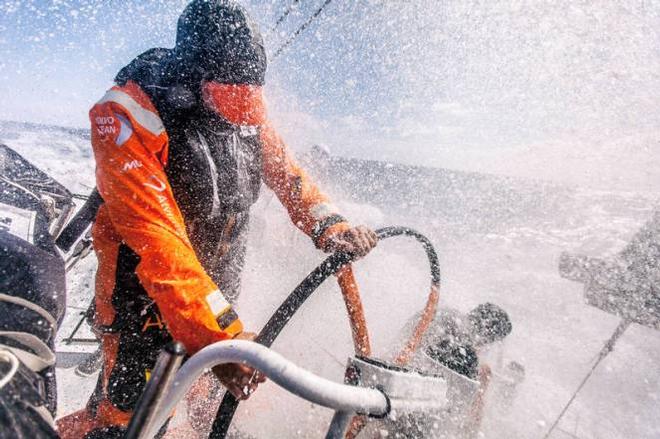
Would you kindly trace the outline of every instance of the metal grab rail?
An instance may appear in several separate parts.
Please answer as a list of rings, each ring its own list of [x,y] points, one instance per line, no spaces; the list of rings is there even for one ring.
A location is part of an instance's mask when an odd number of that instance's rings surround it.
[[[382,391],[376,389],[360,387],[337,383],[318,376],[296,365],[279,354],[255,342],[239,340],[229,340],[215,343],[206,347],[186,361],[178,372],[159,406],[158,414],[145,437],[154,437],[162,426],[169,418],[174,409],[197,378],[210,368],[217,365],[229,363],[242,363],[258,369],[272,381],[286,390],[312,403],[343,412],[356,413],[378,416],[388,415],[391,403]]]

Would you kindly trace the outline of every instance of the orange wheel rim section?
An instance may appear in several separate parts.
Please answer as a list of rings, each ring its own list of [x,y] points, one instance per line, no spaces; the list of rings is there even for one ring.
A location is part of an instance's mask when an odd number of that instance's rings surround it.
[[[338,281],[349,317],[353,342],[356,355],[365,356],[371,356],[371,345],[362,302],[360,296],[359,289],[350,263],[337,272]],[[408,364],[421,343],[424,335],[432,323],[435,316],[439,300],[439,288],[433,283],[425,307],[412,335],[394,361],[397,366],[404,366]],[[352,420],[345,436],[346,439],[354,439],[366,424],[366,418],[362,416],[355,416]]]

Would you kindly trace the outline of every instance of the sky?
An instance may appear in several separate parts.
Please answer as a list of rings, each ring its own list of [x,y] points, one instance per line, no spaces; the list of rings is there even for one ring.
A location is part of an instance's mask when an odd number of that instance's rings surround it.
[[[581,162],[629,160],[630,150],[659,150],[660,94],[660,0],[526,2],[522,1],[334,0],[278,58],[270,60],[266,89],[271,117],[294,148],[302,149],[321,142],[338,154],[465,169],[531,175],[559,172],[564,167],[579,175]],[[0,119],[22,120],[81,127],[87,126],[87,110],[106,91],[117,71],[143,50],[156,46],[173,46],[176,20],[186,0],[88,0],[82,1],[0,0]],[[294,0],[247,0],[242,2],[261,26],[270,55],[322,4],[324,0],[302,0],[276,29],[272,26]],[[648,161],[641,155],[632,169]],[[509,166],[512,160],[521,162],[514,170]],[[553,160],[553,166],[543,166],[544,160]]]
[[[102,95],[119,69],[144,50],[155,46],[170,47],[174,44],[176,21],[187,1],[174,0],[148,1],[50,1],[0,1],[0,58],[0,90],[6,101],[0,114],[4,118],[47,122],[70,126],[87,126],[86,109]],[[320,2],[309,1],[300,3],[277,28],[273,30],[273,24],[289,7],[289,0],[276,0],[268,2],[244,2],[266,36],[270,55],[319,7]],[[293,72],[314,72],[314,78],[304,73],[306,81],[313,80],[315,86],[297,91],[308,100],[320,88],[322,94],[328,94],[326,66],[320,66],[313,61],[314,50],[310,50],[310,39],[304,32],[301,38],[288,50],[282,54],[280,63],[271,67],[270,72],[284,68],[288,77]],[[313,38],[315,29],[344,12],[341,7],[330,8],[308,29]],[[335,108],[340,111],[342,106],[338,101]]]

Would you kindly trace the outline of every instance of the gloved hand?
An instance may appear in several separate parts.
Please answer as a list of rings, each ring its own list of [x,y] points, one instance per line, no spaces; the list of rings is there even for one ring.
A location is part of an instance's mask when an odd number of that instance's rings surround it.
[[[360,258],[365,256],[377,245],[378,239],[374,231],[365,226],[358,226],[343,230],[339,229],[336,233],[329,229],[329,235],[325,237],[323,250],[327,252],[336,252],[338,251],[353,254]]]
[[[250,396],[257,388],[259,384],[266,381],[266,377],[254,368],[241,364],[233,363],[220,365],[213,368],[213,372],[225,388],[235,397],[239,400],[247,400]],[[242,332],[235,337],[235,339],[253,341],[257,335],[250,332]]]

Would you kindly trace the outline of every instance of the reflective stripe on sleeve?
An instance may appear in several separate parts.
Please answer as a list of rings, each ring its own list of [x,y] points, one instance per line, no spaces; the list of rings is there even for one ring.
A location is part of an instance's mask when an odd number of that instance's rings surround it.
[[[312,207],[310,211],[314,219],[318,221],[336,213],[337,209],[332,204],[324,203],[319,203]]]
[[[159,135],[165,131],[165,129],[161,119],[157,114],[144,108],[140,105],[129,95],[123,91],[110,89],[97,104],[101,104],[109,102],[114,102],[124,107],[139,124],[155,136]]]
[[[225,311],[232,306],[229,303],[220,292],[219,290],[216,290],[206,296],[206,301],[215,317],[217,317],[225,312]]]
[[[242,330],[242,324],[241,324],[237,314],[233,309],[231,305],[218,290],[216,290],[206,296],[206,300],[219,326],[223,331],[230,332],[232,337],[241,332]]]

